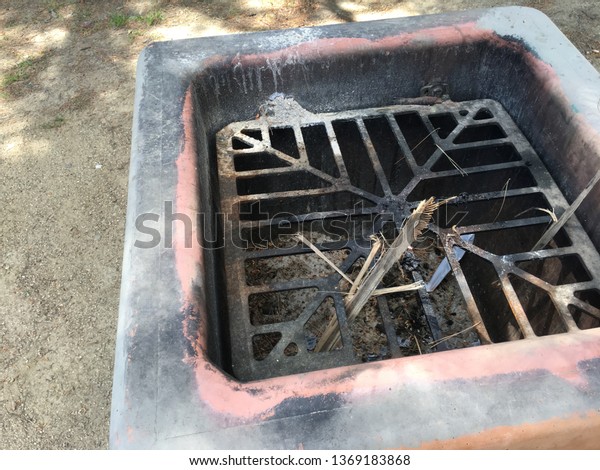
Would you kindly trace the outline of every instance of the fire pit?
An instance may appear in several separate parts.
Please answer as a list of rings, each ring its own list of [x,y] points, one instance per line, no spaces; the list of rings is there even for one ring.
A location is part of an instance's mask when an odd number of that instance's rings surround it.
[[[156,44],[144,50],[139,65],[127,233],[111,424],[112,447],[294,448],[299,447],[591,447],[598,446],[600,382],[600,234],[594,212],[600,189],[593,189],[575,213],[554,235],[543,238],[599,170],[600,77],[544,15],[527,8],[501,8],[492,10]],[[443,201],[425,232],[383,278],[381,289],[424,281],[420,289],[372,296],[352,322],[346,317],[345,298],[367,263],[375,238],[385,245],[393,242],[420,201],[433,197]],[[325,329],[333,324],[342,340],[330,351],[319,348]],[[428,281],[446,264],[449,271],[437,287]],[[361,422],[359,433],[347,434],[351,422]]]

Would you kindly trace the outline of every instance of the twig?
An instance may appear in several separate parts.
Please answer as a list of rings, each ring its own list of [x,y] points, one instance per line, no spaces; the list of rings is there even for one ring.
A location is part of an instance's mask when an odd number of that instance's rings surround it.
[[[424,281],[419,281],[411,284],[387,288],[377,289],[372,292],[371,296],[377,296],[390,294],[409,291],[416,290],[421,289],[419,288],[425,287]]]
[[[532,249],[532,251],[540,250],[548,244],[578,208],[600,179],[600,169],[572,204],[565,211],[557,221],[550,225],[549,227]]]
[[[434,197],[421,202],[407,219],[400,233],[392,243],[389,249],[383,253],[352,296],[347,296],[344,303],[346,312],[347,323],[352,323],[377,288],[384,276],[401,257],[408,248],[427,227],[435,211],[444,202],[435,202]],[[315,348],[315,352],[332,350],[339,344],[341,337],[337,322],[331,321]]]
[[[438,149],[445,155],[450,162],[459,172],[463,177],[468,175],[468,173],[463,169],[445,152],[439,145],[435,144]]]
[[[406,159],[405,155],[404,157],[403,155],[401,159],[400,157],[393,165],[393,170],[396,170],[396,168],[400,163]],[[391,176],[390,179],[393,179]]]
[[[434,129],[429,133],[420,141],[412,148],[410,149],[411,153],[417,148],[434,133],[440,129],[439,127]]]
[[[474,324],[458,332],[445,337],[439,339],[439,340],[433,342],[428,346],[432,347],[435,347],[444,342],[452,338],[468,331],[476,327],[480,324],[481,324],[481,321],[479,321]]]
[[[515,219],[526,213],[530,211],[536,210],[541,211],[546,213],[552,218],[553,222],[557,222],[558,220],[554,212],[544,208],[533,207],[528,209],[527,209],[514,216]]]
[[[353,281],[343,272],[330,260],[325,256],[321,250],[320,250],[313,244],[301,234],[296,234],[296,236],[300,241],[306,245],[316,254],[328,264],[346,280],[353,286]]]
[[[367,258],[354,282],[349,292],[349,295],[353,295],[360,284],[363,278],[368,272],[370,268],[371,264],[373,260],[380,250],[382,246],[382,242],[380,239],[376,239]]]
[[[503,187],[503,196],[501,205],[496,216],[492,222],[493,223],[495,223],[500,215],[505,203],[509,184],[510,183],[510,179],[509,177],[507,181]]]
[[[416,336],[416,335],[413,334],[413,337],[415,341],[415,343],[417,347],[419,354],[422,355],[422,353],[418,339]]]

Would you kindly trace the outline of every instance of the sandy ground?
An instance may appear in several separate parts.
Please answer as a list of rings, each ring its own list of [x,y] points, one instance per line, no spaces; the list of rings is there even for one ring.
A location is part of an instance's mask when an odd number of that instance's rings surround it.
[[[103,448],[107,446],[114,344],[117,320],[136,59],[142,48],[152,41],[317,24],[432,13],[460,9],[517,4],[541,8],[596,66],[600,67],[600,2],[593,0],[485,1],[451,0],[396,1],[390,0],[244,0],[166,1],[0,0],[0,399],[0,448]]]

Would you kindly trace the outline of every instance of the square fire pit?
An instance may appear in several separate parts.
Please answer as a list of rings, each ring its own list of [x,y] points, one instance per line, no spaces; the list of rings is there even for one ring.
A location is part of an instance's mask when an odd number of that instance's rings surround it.
[[[600,170],[600,76],[545,16],[533,9],[511,7],[460,13],[160,43],[149,46],[139,59],[121,301],[116,356],[110,438],[112,448],[555,448],[600,447],[600,232],[595,211],[600,201],[600,187],[594,188],[568,222],[548,242],[539,240]],[[373,296],[353,321],[347,320],[344,300],[368,258],[375,238],[390,244],[419,202],[430,197],[448,201],[435,212],[427,230],[383,279],[380,289],[424,281],[426,288]],[[329,351],[319,348],[325,329],[334,326],[342,340]],[[444,264],[451,271],[436,288],[427,283]]]

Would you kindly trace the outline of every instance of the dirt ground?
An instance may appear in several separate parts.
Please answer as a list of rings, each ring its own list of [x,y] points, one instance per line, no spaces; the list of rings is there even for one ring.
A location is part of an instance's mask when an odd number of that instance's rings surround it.
[[[390,0],[224,0],[182,1],[0,0],[0,448],[107,448],[114,345],[118,309],[136,59],[142,48],[152,41],[319,24],[441,12],[450,10],[517,4],[535,7],[545,12],[590,60],[600,69],[600,2],[580,0],[499,1],[451,0],[394,1]]]

